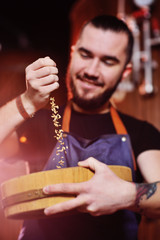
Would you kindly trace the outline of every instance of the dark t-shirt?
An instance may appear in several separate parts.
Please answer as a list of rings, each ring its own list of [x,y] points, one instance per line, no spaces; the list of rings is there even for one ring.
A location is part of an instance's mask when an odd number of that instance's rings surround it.
[[[23,135],[27,137],[27,143],[21,143],[21,157],[29,162],[31,166],[31,170],[36,171],[41,169],[47,161],[56,142],[55,136],[54,127],[51,116],[51,111],[47,110],[40,110],[35,116],[35,117],[27,121],[17,130],[19,137]],[[151,149],[160,149],[160,132],[152,125],[148,123],[119,112],[120,117],[124,124],[130,137],[134,153],[136,157],[144,151]],[[91,115],[83,114],[72,111],[70,126],[70,131],[84,138],[91,139],[104,134],[111,134],[115,133],[115,129],[113,125],[110,113],[102,114],[97,114]],[[64,107],[61,107],[59,110],[60,115],[63,116]]]

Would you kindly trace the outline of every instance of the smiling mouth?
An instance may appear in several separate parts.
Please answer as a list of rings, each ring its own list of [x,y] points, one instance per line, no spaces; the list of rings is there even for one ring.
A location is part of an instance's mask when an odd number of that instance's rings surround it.
[[[96,79],[90,79],[85,77],[77,76],[77,79],[81,81],[90,85],[94,85],[97,86],[102,87],[104,84],[100,82]]]

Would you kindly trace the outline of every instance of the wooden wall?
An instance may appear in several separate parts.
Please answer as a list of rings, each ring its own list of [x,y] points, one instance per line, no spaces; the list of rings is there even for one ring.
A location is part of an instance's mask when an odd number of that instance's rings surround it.
[[[133,90],[135,91],[129,92],[128,92],[122,102],[117,103],[117,107],[122,111],[130,115],[149,122],[154,125],[154,126],[160,130],[160,106],[159,108],[160,100],[160,49],[158,46],[157,49],[154,49],[153,54],[153,59],[157,62],[158,66],[153,72],[153,81],[155,89],[155,93],[153,95],[143,96],[139,93],[139,89],[138,87]],[[143,79],[143,69],[141,72]]]

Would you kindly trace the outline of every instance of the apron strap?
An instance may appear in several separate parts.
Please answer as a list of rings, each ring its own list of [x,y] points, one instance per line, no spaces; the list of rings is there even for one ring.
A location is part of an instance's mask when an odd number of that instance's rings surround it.
[[[111,115],[114,126],[116,130],[117,134],[128,134],[128,133],[118,113],[115,108],[111,105],[110,110]],[[136,171],[137,169],[135,157],[132,149],[132,155],[134,170]]]
[[[115,128],[117,134],[128,134],[126,129],[121,119],[120,118],[120,117],[118,113],[115,108],[111,105],[110,108],[111,117],[113,122],[113,124]]]
[[[62,122],[62,130],[66,132],[69,132],[70,123],[71,113],[71,101],[68,101],[64,111]]]
[[[115,108],[111,105],[110,108],[111,117],[117,134],[126,134],[124,135],[128,134],[126,129],[118,113]],[[68,101],[67,105],[66,106],[64,111],[62,123],[62,127],[63,131],[68,132],[69,132],[70,123],[71,115],[71,101]],[[135,157],[133,151],[132,152],[132,156],[133,160],[134,170],[136,170],[137,169]]]

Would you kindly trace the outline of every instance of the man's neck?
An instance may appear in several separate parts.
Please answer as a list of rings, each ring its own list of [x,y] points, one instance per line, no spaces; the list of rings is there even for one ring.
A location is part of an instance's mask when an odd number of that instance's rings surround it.
[[[91,110],[86,110],[78,106],[76,103],[72,102],[73,109],[78,112],[86,114],[103,114],[109,112],[110,106],[110,102],[106,102],[104,105],[99,108]]]

